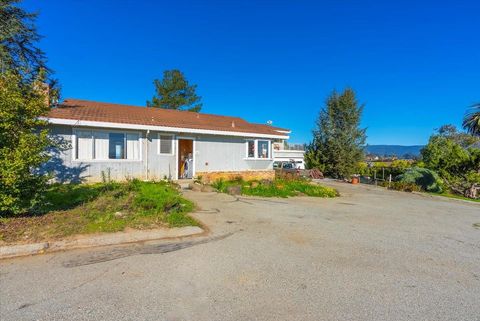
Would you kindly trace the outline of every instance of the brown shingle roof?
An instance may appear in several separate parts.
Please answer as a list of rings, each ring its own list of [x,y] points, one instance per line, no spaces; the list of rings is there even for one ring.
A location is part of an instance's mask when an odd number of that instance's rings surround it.
[[[67,99],[56,108],[52,108],[48,115],[49,118],[78,120],[83,121],[92,121],[116,123],[145,125],[195,129],[199,129],[236,132],[261,134],[276,135],[286,135],[278,131],[289,131],[288,129],[284,129],[267,125],[250,123],[241,118],[199,113],[195,112],[171,110],[165,109],[106,103],[74,99]]]

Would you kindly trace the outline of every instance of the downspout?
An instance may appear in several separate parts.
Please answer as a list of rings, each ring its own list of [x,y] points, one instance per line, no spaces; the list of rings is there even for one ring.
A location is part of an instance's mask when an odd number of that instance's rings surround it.
[[[149,143],[148,139],[149,139],[150,130],[147,130],[146,134],[146,138],[145,142],[146,146],[145,151],[146,151],[145,160],[146,165],[145,168],[145,180],[148,181],[149,179],[149,159],[148,161],[149,156],[148,149]]]

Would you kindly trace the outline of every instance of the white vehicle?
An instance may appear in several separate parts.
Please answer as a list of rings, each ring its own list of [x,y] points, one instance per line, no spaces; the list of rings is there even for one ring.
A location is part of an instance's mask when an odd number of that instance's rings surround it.
[[[273,168],[276,169],[288,170],[297,169],[301,169],[299,164],[294,161],[276,161],[275,163],[274,161]]]
[[[304,160],[304,151],[296,150],[275,150],[273,154],[274,158],[274,162],[278,164],[281,163],[289,163],[293,164],[294,168],[299,169],[305,169]]]

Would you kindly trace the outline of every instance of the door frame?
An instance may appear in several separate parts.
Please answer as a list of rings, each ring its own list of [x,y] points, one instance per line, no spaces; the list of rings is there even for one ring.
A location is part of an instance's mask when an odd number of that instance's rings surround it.
[[[179,140],[191,140],[192,142],[192,155],[193,159],[192,174],[192,178],[195,177],[196,171],[196,164],[195,166],[196,160],[195,154],[196,152],[196,139],[195,137],[187,136],[177,136],[176,139],[176,164],[175,179],[179,181],[179,156],[180,158],[179,151]]]

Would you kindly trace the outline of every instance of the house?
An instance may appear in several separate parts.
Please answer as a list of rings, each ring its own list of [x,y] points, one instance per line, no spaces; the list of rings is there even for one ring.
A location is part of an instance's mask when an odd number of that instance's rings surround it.
[[[259,178],[273,178],[273,143],[288,139],[290,131],[286,129],[248,122],[241,118],[191,112],[105,103],[74,99],[67,99],[62,103],[51,110],[46,118],[51,128],[50,133],[66,144],[66,148],[52,151],[53,158],[42,169],[53,173],[59,181],[100,181],[103,175],[107,175],[116,180],[135,178],[149,180],[166,178],[175,180],[183,178],[201,177],[208,182],[223,177],[241,176],[248,179]]]
[[[274,143],[274,148],[273,152],[274,158],[274,164],[284,162],[288,163],[292,163],[296,166],[294,167],[300,169],[305,169],[305,162],[304,160],[305,152],[304,150],[282,149],[275,149],[276,143]]]

